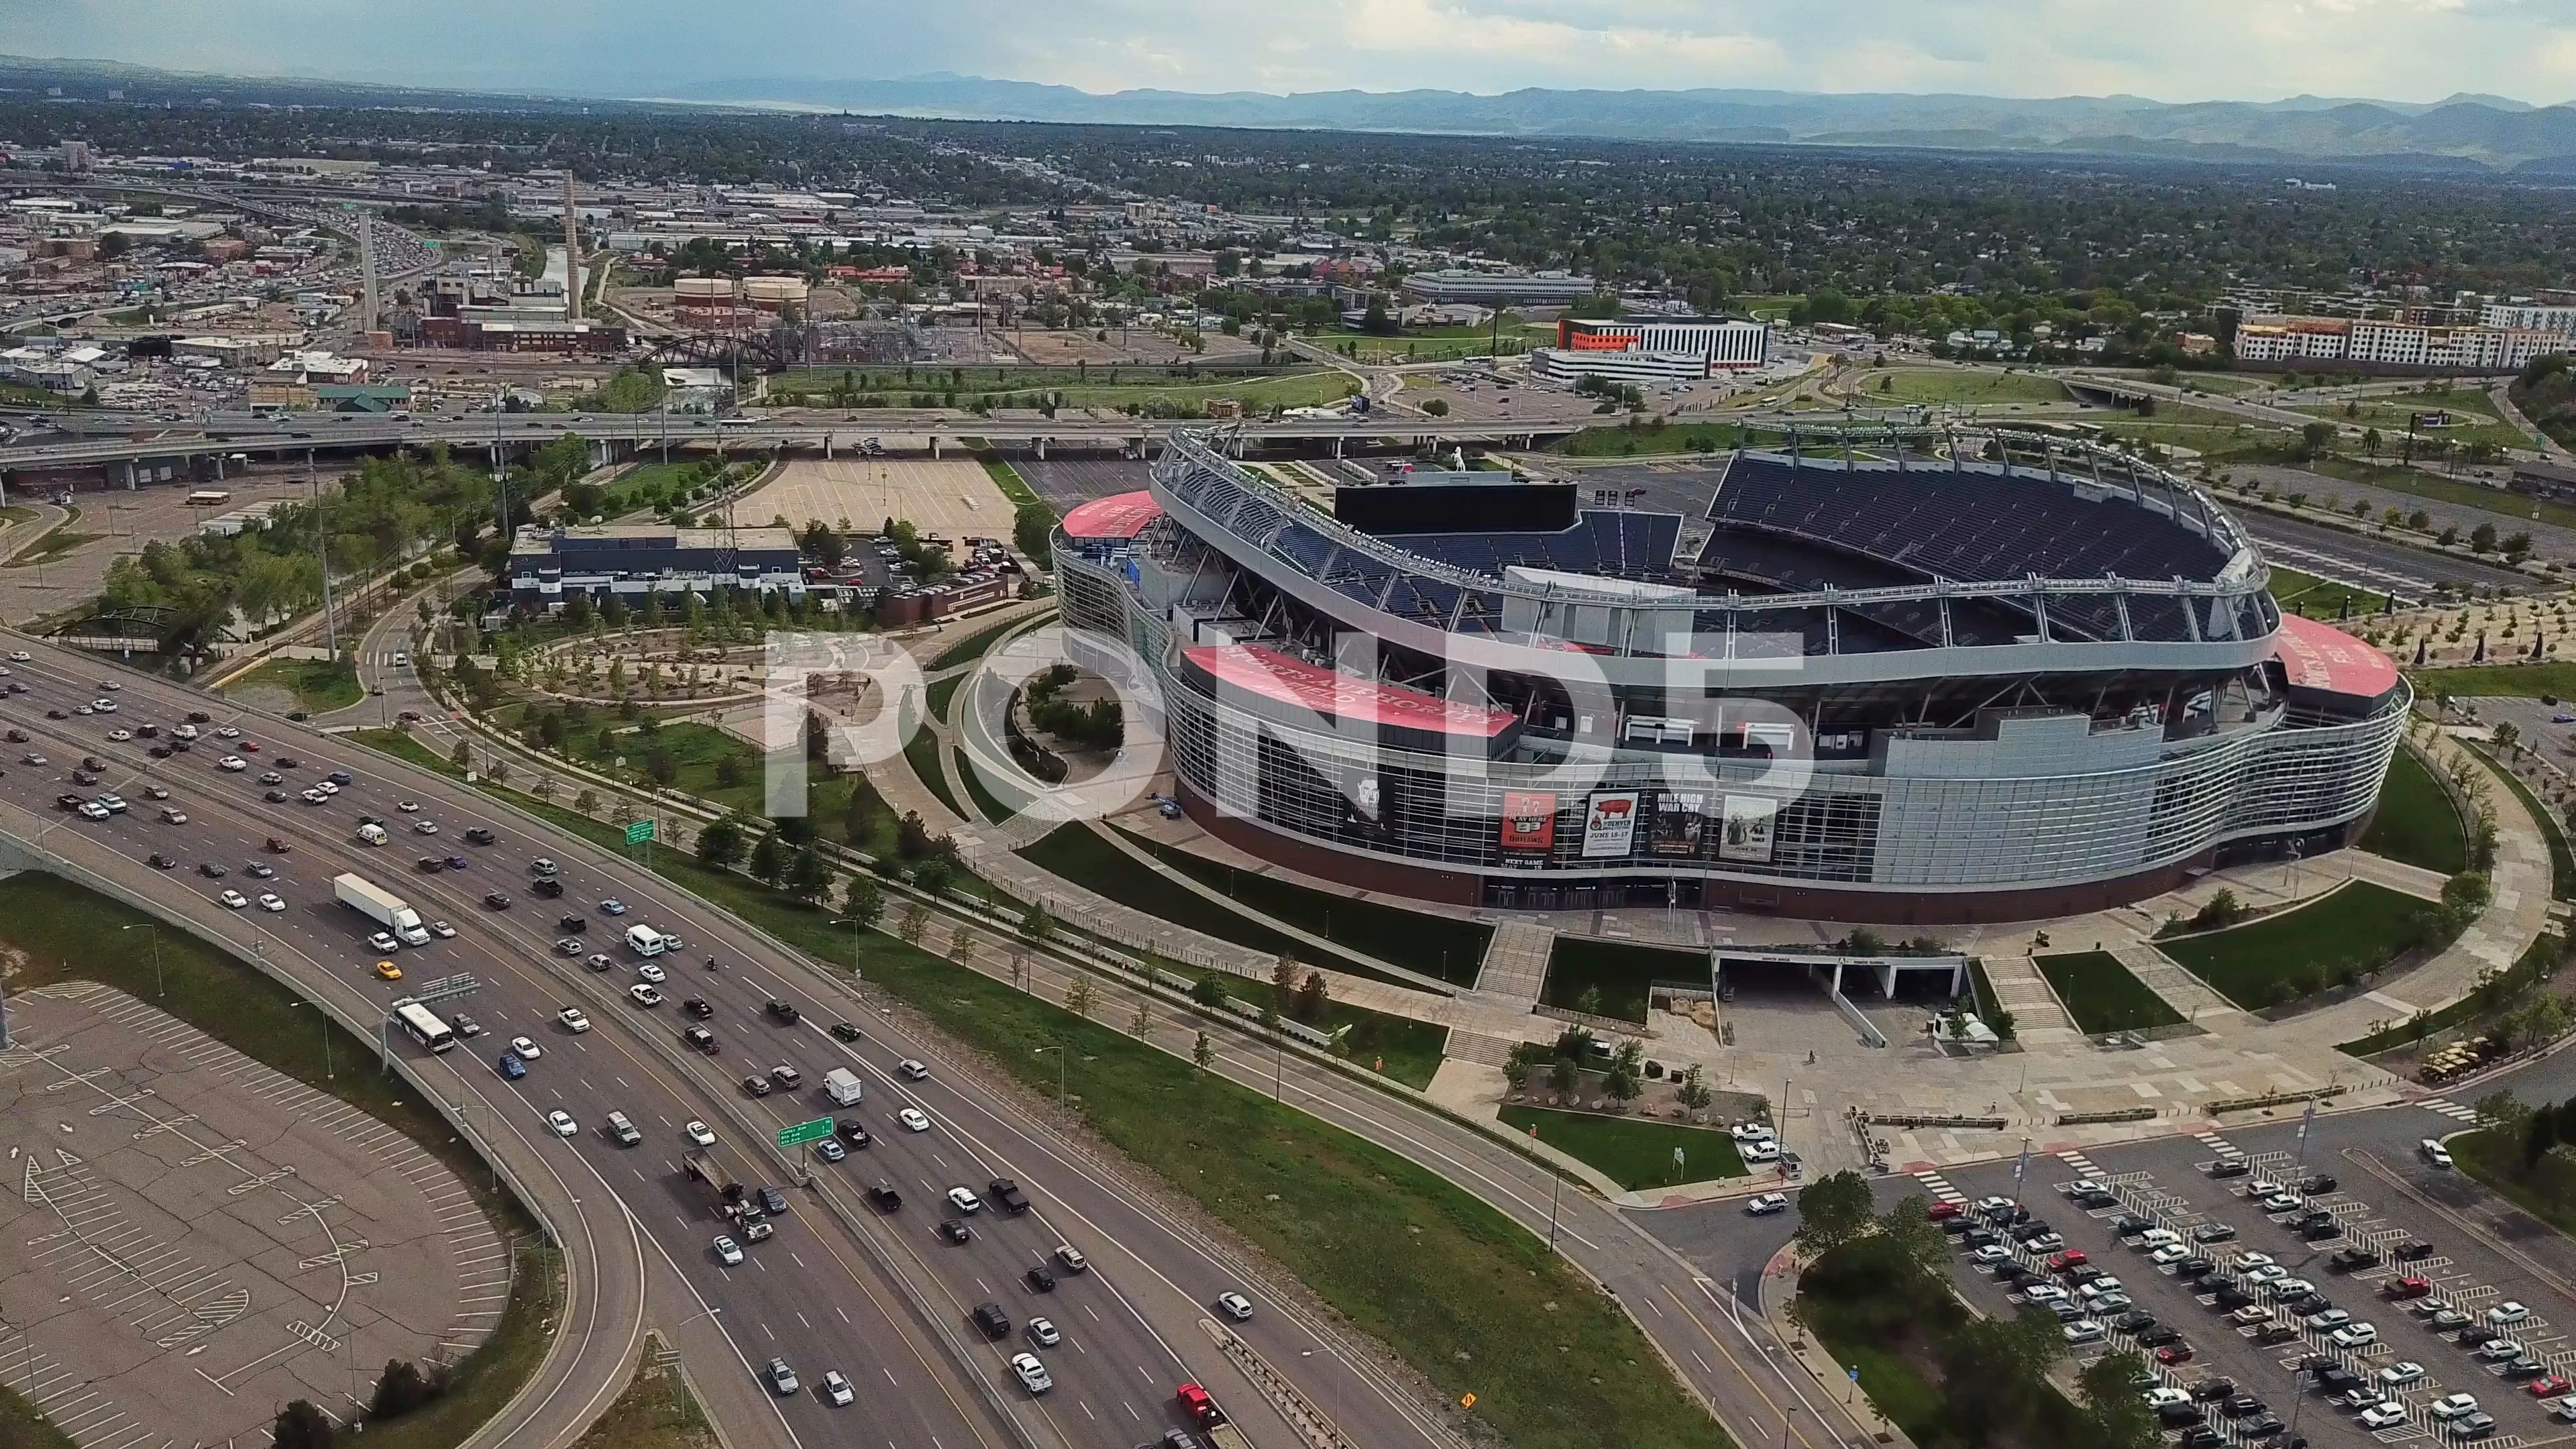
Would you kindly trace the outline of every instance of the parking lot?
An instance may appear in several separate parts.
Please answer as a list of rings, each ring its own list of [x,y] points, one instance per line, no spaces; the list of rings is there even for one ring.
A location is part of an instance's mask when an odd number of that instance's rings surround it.
[[[70,982],[10,995],[11,1046],[0,1054],[0,1134],[8,1143],[9,1189],[0,1204],[0,1381],[31,1401],[81,1449],[153,1449],[157,1446],[265,1441],[279,1404],[303,1397],[341,1419],[368,1396],[387,1359],[456,1362],[491,1334],[509,1297],[509,1250],[453,1173],[390,1126],[267,1068],[142,1001],[88,982]]]
[[[2474,1443],[2512,1447],[2568,1437],[2571,1424],[2550,1410],[2575,1391],[2576,1347],[2565,1326],[2576,1320],[2553,1264],[2454,1206],[2482,1194],[2390,1137],[2391,1126],[2432,1136],[2458,1129],[2457,1111],[2443,1102],[2403,1123],[2382,1114],[2317,1122],[2302,1151],[2295,1125],[2269,1125],[2233,1136],[2212,1132],[2096,1151],[2032,1152],[2018,1196],[2028,1211],[2088,1261],[2051,1267],[2052,1240],[2007,1244],[2009,1255],[1961,1253],[1961,1283],[1986,1312],[2013,1312],[2034,1300],[2101,1330],[2076,1329],[2078,1360],[2125,1348],[2168,1348],[2172,1363],[2154,1364],[2158,1384],[2187,1396],[2167,1411],[2173,1437],[2200,1444]],[[1921,1191],[1976,1218],[1978,1199],[2015,1197],[2014,1162],[1921,1174]],[[2130,1302],[2109,1301],[2077,1279],[2104,1271]],[[1997,1276],[2038,1271],[2037,1297]],[[2189,1396],[2230,1378],[2234,1393],[2203,1400]],[[2172,1234],[2177,1246],[2151,1258],[2156,1233]],[[2480,1348],[2462,1336],[2500,1335],[2506,1343]],[[2086,1182],[2100,1190],[2082,1203],[2068,1195]],[[2324,1367],[2351,1377],[2322,1382]]]

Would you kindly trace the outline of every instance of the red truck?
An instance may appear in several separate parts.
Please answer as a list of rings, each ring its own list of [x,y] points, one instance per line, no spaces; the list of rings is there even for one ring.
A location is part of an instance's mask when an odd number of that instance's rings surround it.
[[[1179,1386],[1176,1397],[1196,1428],[1198,1441],[1214,1449],[1252,1449],[1248,1440],[1202,1387],[1193,1382]],[[1164,1443],[1172,1449],[1184,1449],[1167,1434]]]

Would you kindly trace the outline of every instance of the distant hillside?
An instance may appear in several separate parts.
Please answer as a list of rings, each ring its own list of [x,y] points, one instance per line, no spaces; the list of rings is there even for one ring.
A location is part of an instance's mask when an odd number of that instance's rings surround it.
[[[2099,151],[2236,161],[2373,161],[2412,166],[2470,163],[2505,171],[2536,163],[2549,170],[2576,169],[2576,109],[2462,94],[2432,105],[2300,96],[2277,102],[2166,104],[2131,96],[2020,100],[1962,95],[1818,94],[1752,90],[1624,91],[1527,89],[1489,96],[1444,91],[1203,94],[1150,89],[1097,94],[1066,87],[942,74],[894,80],[735,79],[704,82],[670,98],[703,102],[811,107],[953,119],[1368,130],[1508,136],[1576,136],[1642,140],[1908,146],[1987,151]]]

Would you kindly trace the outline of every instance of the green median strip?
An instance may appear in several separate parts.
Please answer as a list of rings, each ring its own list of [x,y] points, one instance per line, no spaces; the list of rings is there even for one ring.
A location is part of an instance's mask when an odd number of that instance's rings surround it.
[[[1353,1325],[1389,1346],[1448,1399],[1475,1394],[1474,1429],[1522,1449],[1704,1449],[1730,1442],[1672,1377],[1634,1324],[1534,1236],[1461,1189],[1411,1161],[1138,1041],[1117,1024],[1090,1021],[875,931],[854,943],[868,981],[898,997],[1035,1093],[1054,1094],[1061,1046],[1069,1049],[1071,1097],[1091,1131],[1278,1261]],[[673,852],[653,852],[650,868],[833,968],[851,961],[854,941],[825,911]],[[615,829],[483,781],[478,788],[612,850],[623,846]],[[452,775],[447,763],[405,739],[392,752]]]

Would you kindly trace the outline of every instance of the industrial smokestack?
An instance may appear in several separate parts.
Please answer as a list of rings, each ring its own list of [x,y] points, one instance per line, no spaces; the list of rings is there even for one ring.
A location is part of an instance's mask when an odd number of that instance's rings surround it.
[[[567,321],[578,323],[582,317],[582,290],[577,211],[575,206],[573,173],[568,165],[564,172],[563,194],[564,233],[567,250]]]

